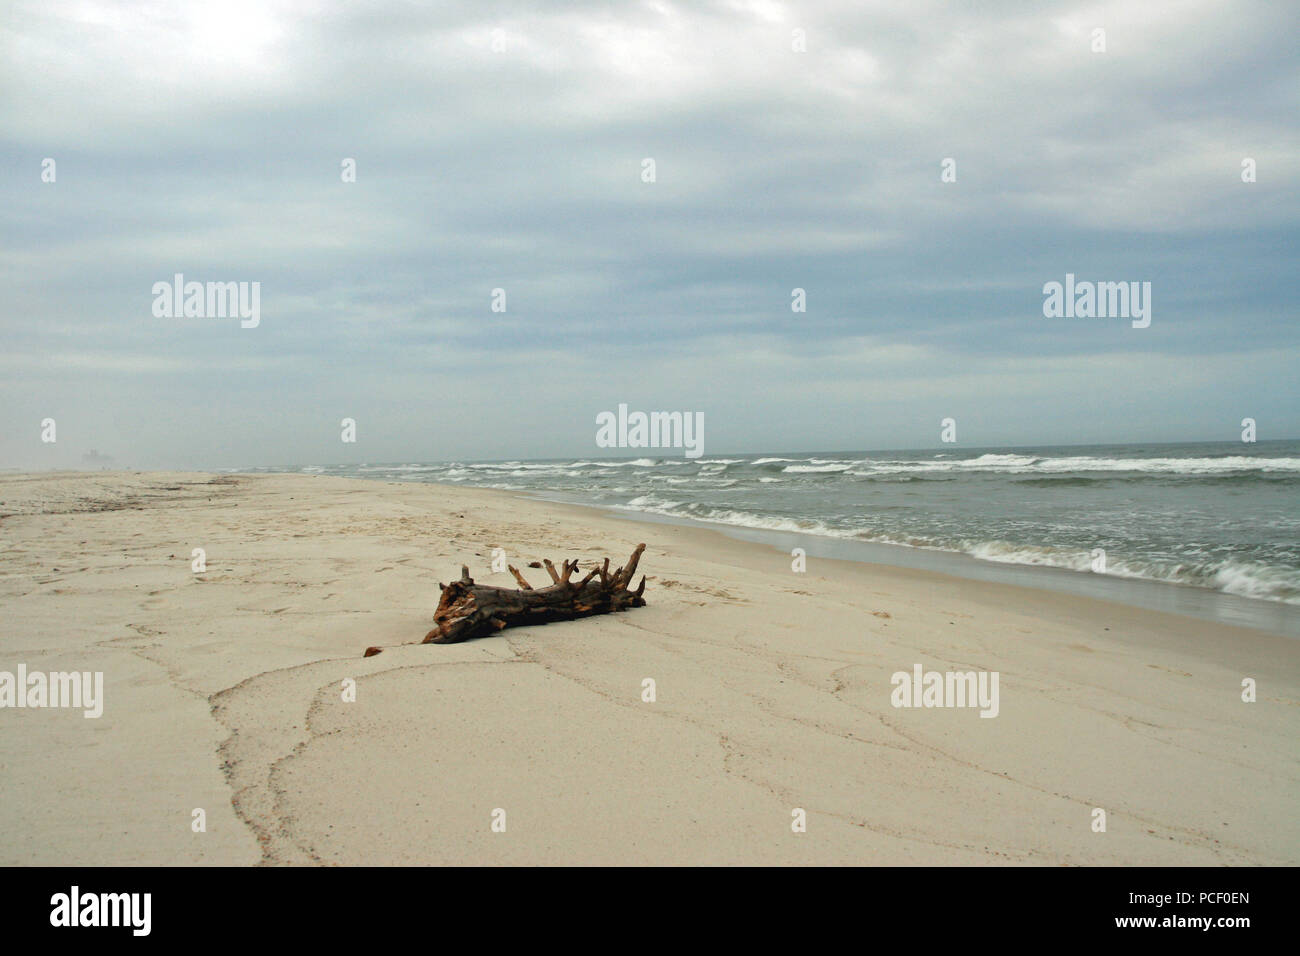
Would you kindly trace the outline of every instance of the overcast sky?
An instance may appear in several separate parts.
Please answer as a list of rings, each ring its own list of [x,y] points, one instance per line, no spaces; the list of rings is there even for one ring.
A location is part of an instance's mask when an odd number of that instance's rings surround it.
[[[1242,417],[1257,419],[1260,439],[1300,437],[1296,265],[1300,245],[1299,4],[1292,2],[779,2],[509,3],[56,2],[11,2],[0,21],[0,364],[0,467],[75,467],[90,448],[136,468],[595,456],[596,413],[618,407],[705,413],[705,453],[934,447],[949,416],[962,446],[1238,439]],[[156,318],[152,285],[178,273],[188,280],[260,282],[260,325],[244,329],[237,318]],[[1150,328],[1113,318],[1045,318],[1043,284],[1077,279],[1152,283]],[[357,420],[357,443],[340,442],[342,418]],[[57,443],[41,443],[44,418],[56,419]],[[792,289],[806,289],[807,312],[792,312]],[[956,160],[956,182],[941,182],[943,159]],[[1243,159],[1256,161],[1257,182],[1242,182]],[[491,311],[495,288],[506,290],[506,312]],[[356,182],[343,182],[343,159],[356,160]],[[1105,29],[1105,53],[1093,52],[1095,28]]]

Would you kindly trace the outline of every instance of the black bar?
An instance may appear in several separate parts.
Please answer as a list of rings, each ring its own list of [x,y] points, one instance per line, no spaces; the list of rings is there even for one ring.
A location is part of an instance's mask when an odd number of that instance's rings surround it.
[[[896,930],[930,941],[1053,941],[1054,945],[1081,939],[1208,940],[1229,945],[1257,929],[1280,931],[1289,923],[1285,908],[1295,873],[1284,869],[883,868],[683,869],[537,869],[259,868],[148,868],[10,868],[11,890],[0,898],[6,943],[26,939],[55,942],[61,937],[187,942],[226,937],[233,943],[377,942],[391,932],[416,932],[429,946],[450,945],[465,932],[476,938],[492,937],[508,927],[532,934],[537,941],[586,938],[598,924],[619,935],[606,937],[610,945],[669,944],[666,928],[693,923],[738,939],[766,936],[780,922],[814,942],[832,926],[867,945]],[[149,935],[138,935],[124,914],[119,926],[53,926],[58,894],[70,897],[75,885],[84,908],[87,895],[130,893],[149,894]],[[1220,925],[1212,921],[1243,919],[1247,925]],[[1150,925],[1118,925],[1132,919],[1155,921]],[[1208,929],[1188,921],[1212,920]]]

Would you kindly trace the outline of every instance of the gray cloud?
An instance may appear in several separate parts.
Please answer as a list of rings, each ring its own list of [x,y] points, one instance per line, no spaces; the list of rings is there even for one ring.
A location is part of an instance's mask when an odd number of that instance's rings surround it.
[[[304,3],[14,5],[0,37],[0,199],[4,207],[0,465],[71,466],[92,446],[130,464],[207,466],[594,454],[594,413],[619,404],[705,411],[711,451],[930,446],[940,417],[955,415],[969,444],[1231,438],[1243,415],[1259,418],[1262,438],[1300,435],[1293,269],[1300,208],[1293,4],[755,3],[367,5],[343,12]],[[1041,287],[1070,271],[1084,278],[1153,282],[1154,323],[1043,319]],[[151,285],[179,271],[191,279],[261,281],[263,322],[245,331],[234,320],[153,318]],[[59,420],[59,447],[39,444],[39,421]],[[358,446],[338,442],[338,420],[359,420]],[[790,312],[792,288],[807,289],[808,313]],[[1259,182],[1240,182],[1242,158],[1258,161]],[[358,182],[340,182],[342,158],[357,159]],[[40,182],[42,158],[57,159],[57,183]],[[958,182],[939,182],[944,157],[957,160]],[[495,287],[507,289],[508,312],[489,311]],[[1106,29],[1107,53],[1088,49],[1095,26]],[[640,181],[642,158],[655,158],[657,182]],[[806,30],[807,53],[791,50],[792,30]]]

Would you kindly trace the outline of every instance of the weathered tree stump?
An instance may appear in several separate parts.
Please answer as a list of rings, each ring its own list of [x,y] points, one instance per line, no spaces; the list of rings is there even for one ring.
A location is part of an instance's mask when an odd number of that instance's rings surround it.
[[[496,632],[507,627],[540,624],[620,611],[644,605],[645,575],[635,590],[628,589],[646,545],[639,544],[626,565],[610,573],[608,559],[593,568],[578,582],[571,581],[579,562],[565,560],[559,572],[549,560],[543,562],[554,583],[547,587],[533,589],[516,568],[508,566],[521,588],[511,589],[476,584],[469,575],[468,568],[463,566],[461,579],[440,587],[442,595],[434,616],[435,627],[425,636],[422,643],[454,643]]]

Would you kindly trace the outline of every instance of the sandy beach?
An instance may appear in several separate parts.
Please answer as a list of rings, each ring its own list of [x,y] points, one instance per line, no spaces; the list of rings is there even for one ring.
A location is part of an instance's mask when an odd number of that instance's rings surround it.
[[[36,864],[816,864],[1239,865],[1300,863],[1300,826],[1295,813],[1300,707],[1300,650],[1292,638],[1079,597],[880,566],[809,558],[806,574],[792,571],[790,554],[700,528],[639,523],[596,511],[474,488],[314,477],[105,472],[0,476],[0,671],[103,671],[103,716],[89,720],[74,709],[0,709],[0,864]],[[489,570],[495,546],[518,568],[542,558],[622,561],[643,540],[647,608],[525,629],[451,646],[422,645],[439,591],[466,563],[477,581],[512,587],[512,577]],[[891,702],[891,674],[923,670],[997,672],[1001,696],[994,720],[970,708],[897,708]],[[1257,680],[1257,701],[1242,702],[1242,679]],[[806,811],[806,833],[791,830],[794,810]],[[192,571],[193,549],[205,551],[206,571]],[[1106,832],[1094,832],[1095,807],[1105,810]],[[644,679],[654,679],[655,701],[642,700]],[[193,832],[194,810],[205,812],[205,831]]]

